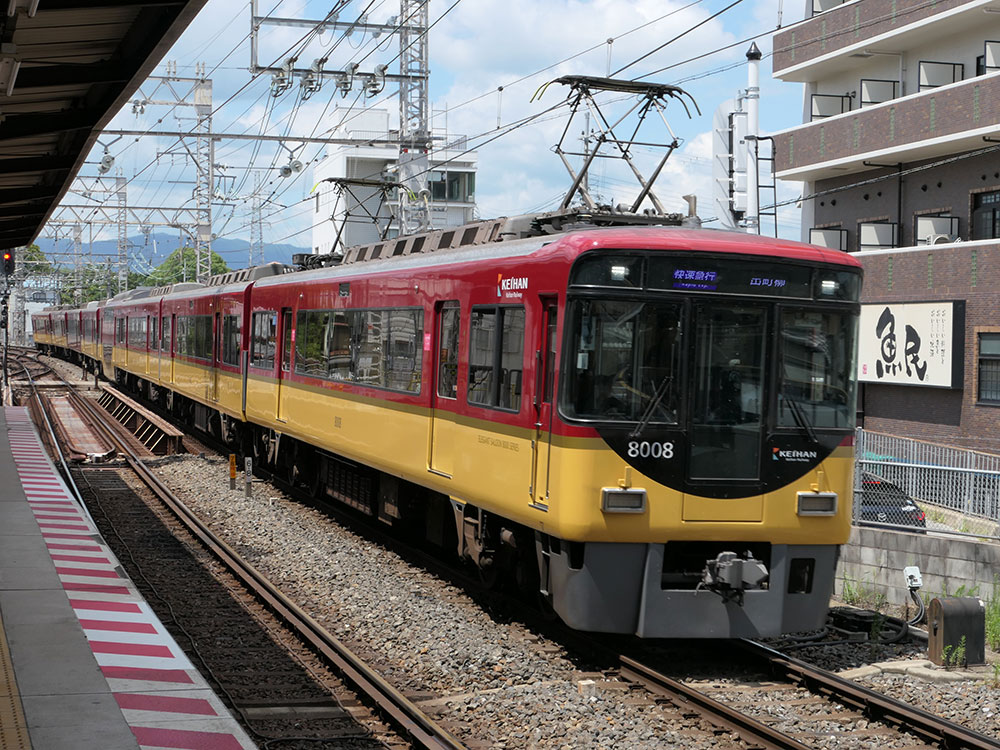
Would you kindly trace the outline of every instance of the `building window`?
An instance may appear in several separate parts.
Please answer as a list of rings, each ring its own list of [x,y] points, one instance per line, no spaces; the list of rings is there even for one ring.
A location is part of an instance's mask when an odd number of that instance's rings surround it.
[[[938,244],[952,242],[959,239],[959,217],[945,214],[928,214],[915,217],[914,234],[917,245]]]
[[[811,121],[822,119],[845,113],[851,110],[851,97],[849,94],[845,95],[813,94],[811,100]]]
[[[861,93],[861,99],[860,103],[861,107],[871,106],[877,104],[897,98],[899,82],[894,80],[870,79],[861,79],[860,83]]]
[[[972,227],[972,235],[971,239],[975,240],[996,238],[1000,237],[1000,190],[975,194],[973,198]]]
[[[982,74],[995,72],[1000,69],[1000,41],[987,40],[984,44],[984,54],[981,59],[982,61]],[[980,58],[976,58],[978,63]]]
[[[435,201],[470,202],[474,201],[475,185],[475,173],[432,171],[427,179],[431,193],[431,199]]]
[[[860,222],[858,226],[858,234],[859,250],[864,251],[869,250],[886,249],[898,247],[898,225],[893,222]]]
[[[918,65],[918,91],[924,91],[960,81],[964,78],[964,64],[958,63],[920,61]]]
[[[812,14],[815,15],[831,10],[843,4],[847,0],[812,0]]]
[[[848,251],[848,231],[839,227],[837,228],[811,228],[809,231],[809,242],[814,245],[842,251]]]
[[[979,333],[979,351],[978,398],[979,402],[1000,403],[1000,333]]]

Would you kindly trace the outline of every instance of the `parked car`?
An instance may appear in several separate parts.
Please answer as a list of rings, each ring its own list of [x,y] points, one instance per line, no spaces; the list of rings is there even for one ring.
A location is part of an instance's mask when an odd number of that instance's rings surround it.
[[[926,515],[917,503],[898,485],[868,472],[862,472],[862,479],[860,491],[855,499],[856,519],[859,525],[880,525],[906,527],[916,533],[926,533]]]

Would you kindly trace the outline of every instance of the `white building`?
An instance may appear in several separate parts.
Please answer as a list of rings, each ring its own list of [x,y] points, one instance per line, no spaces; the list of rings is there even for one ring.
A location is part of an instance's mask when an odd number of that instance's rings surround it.
[[[345,124],[332,134],[334,138],[358,139],[357,145],[330,146],[325,158],[314,165],[314,183],[312,247],[314,253],[323,254],[333,252],[340,232],[340,248],[379,241],[381,231],[388,229],[386,238],[398,236],[398,222],[391,217],[398,213],[396,190],[388,191],[389,206],[382,201],[382,191],[373,186],[353,185],[342,188],[326,180],[330,178],[345,178],[357,180],[397,180],[395,169],[398,159],[397,146],[369,145],[365,141],[390,141],[398,137],[398,131],[390,130],[389,111],[377,109],[358,113],[334,112],[334,120],[344,120]],[[429,156],[428,197],[432,228],[441,228],[469,223],[475,219],[475,182],[478,160],[476,152],[468,151],[465,136],[451,136],[435,131],[433,148]]]

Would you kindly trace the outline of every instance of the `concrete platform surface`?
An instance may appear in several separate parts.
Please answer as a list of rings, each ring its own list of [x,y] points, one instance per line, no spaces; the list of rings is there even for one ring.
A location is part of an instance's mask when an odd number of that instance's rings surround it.
[[[120,749],[249,750],[256,747],[184,654],[127,577],[86,512],[74,498],[48,458],[24,408],[6,407],[0,410],[0,679],[4,676],[5,657],[13,674],[0,682],[0,747],[42,750],[116,750]]]

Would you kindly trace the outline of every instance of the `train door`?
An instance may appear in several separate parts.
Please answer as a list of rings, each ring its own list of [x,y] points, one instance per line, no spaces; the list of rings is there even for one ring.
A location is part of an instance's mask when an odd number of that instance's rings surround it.
[[[220,342],[222,337],[221,312],[217,311],[214,316],[213,327],[211,360],[211,371],[209,379],[209,389],[208,398],[214,401],[218,401],[219,369],[221,357],[221,347]]]
[[[457,300],[436,304],[431,329],[435,338],[433,352],[433,380],[431,394],[431,411],[428,466],[430,472],[451,478],[454,469],[455,441],[457,437],[457,427],[452,410],[458,395],[458,365],[460,330],[460,307]]]
[[[170,382],[172,385],[175,381],[175,369],[174,346],[174,341],[176,337],[176,314],[170,315],[169,330],[169,342],[167,348],[167,353],[170,363],[169,368]]]
[[[286,411],[287,407],[285,401],[287,397],[287,387],[284,381],[289,377],[291,369],[292,343],[292,312],[290,308],[282,308],[279,321],[280,328],[277,332],[278,359],[277,386],[276,419],[280,421],[287,421]]]
[[[555,392],[555,375],[558,314],[557,303],[555,297],[541,297],[542,317],[536,334],[535,377],[533,400],[535,419],[532,446],[532,473],[529,491],[532,505],[548,506],[550,497],[549,478],[551,466],[551,443],[553,416],[553,403]]]

